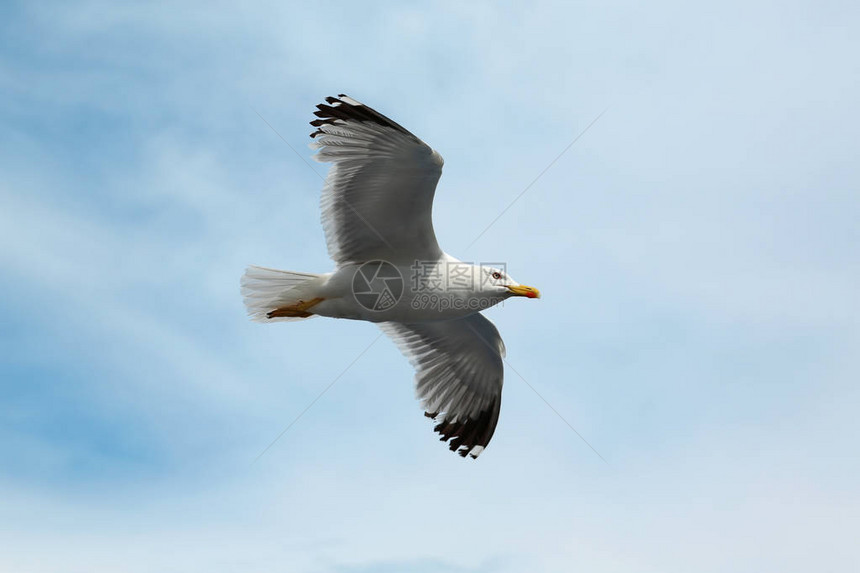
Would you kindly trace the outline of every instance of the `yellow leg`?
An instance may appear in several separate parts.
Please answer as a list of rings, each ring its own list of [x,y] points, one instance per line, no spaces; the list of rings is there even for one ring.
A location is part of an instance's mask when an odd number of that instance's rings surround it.
[[[267,313],[269,319],[281,317],[300,318],[306,318],[312,316],[312,313],[307,310],[326,299],[322,298],[315,298],[308,301],[300,301],[296,304],[278,308]]]

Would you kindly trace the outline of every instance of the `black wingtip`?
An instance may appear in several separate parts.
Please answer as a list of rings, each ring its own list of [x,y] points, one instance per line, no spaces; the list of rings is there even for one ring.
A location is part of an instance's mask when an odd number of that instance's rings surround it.
[[[393,129],[414,138],[410,132],[386,116],[344,94],[340,94],[336,97],[330,96],[325,98],[325,102],[331,105],[318,104],[314,115],[320,118],[309,123],[318,129],[311,134],[312,139],[324,132],[321,128],[325,125],[335,125],[339,122],[357,121],[367,123],[372,123]],[[346,98],[350,101],[345,101],[339,98]]]
[[[449,449],[457,453],[464,458],[468,455],[475,460],[479,456],[471,451],[476,448],[480,448],[478,454],[488,445],[494,433],[498,420],[500,409],[500,401],[497,399],[492,402],[489,407],[480,413],[477,418],[468,418],[462,421],[458,420],[453,422],[443,420],[434,427],[434,431],[440,434],[440,441],[449,442]],[[435,419],[438,413],[434,414],[425,412],[425,416]]]

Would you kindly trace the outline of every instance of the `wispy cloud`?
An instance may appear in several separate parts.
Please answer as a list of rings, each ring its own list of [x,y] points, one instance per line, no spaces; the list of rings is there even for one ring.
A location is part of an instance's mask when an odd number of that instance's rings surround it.
[[[230,6],[78,2],[5,7],[0,29],[0,313],[0,517],[9,524],[0,569],[14,571],[246,571],[284,569],[315,572],[424,571],[703,571],[836,569],[857,558],[850,524],[857,520],[854,445],[860,323],[856,307],[859,171],[851,153],[860,132],[857,86],[849,73],[858,41],[836,5],[803,10],[766,5],[677,6],[448,4],[431,9],[377,4],[287,6],[274,1]],[[312,108],[323,96],[344,92],[364,100],[425,138],[447,159],[434,210],[437,235],[452,255],[505,262],[514,275],[542,288],[541,303],[493,310],[515,368],[614,465],[607,469],[515,375],[508,374],[500,424],[491,447],[477,463],[465,464],[436,441],[413,396],[411,367],[382,339],[256,464],[251,460],[378,335],[372,325],[322,319],[268,328],[246,321],[238,290],[240,271],[249,263],[319,272],[330,269],[318,220],[319,179],[253,113],[257,109],[299,153],[305,153]],[[456,249],[467,244],[608,104],[613,109],[465,254]]]

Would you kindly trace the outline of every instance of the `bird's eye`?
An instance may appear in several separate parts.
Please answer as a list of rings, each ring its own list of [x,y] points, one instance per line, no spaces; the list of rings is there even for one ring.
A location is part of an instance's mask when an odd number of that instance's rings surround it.
[[[493,272],[491,276],[492,276],[492,278],[497,280],[501,278],[502,276],[500,272]]]

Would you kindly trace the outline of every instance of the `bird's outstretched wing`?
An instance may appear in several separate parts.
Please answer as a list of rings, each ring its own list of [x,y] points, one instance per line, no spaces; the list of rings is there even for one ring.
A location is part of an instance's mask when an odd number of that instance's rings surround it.
[[[310,135],[315,140],[311,147],[320,149],[315,159],[333,164],[326,179],[321,202],[322,222],[330,255],[339,265],[377,260],[408,263],[417,260],[437,260],[441,254],[432,225],[432,202],[443,165],[442,157],[406,129],[374,110],[341,93],[337,98],[328,97],[315,113],[318,118],[310,123],[318,129]]]
[[[442,441],[450,441],[449,448],[464,457],[468,454],[476,459],[492,438],[499,416],[503,374],[504,345],[496,327],[483,315],[477,313],[461,319],[406,324],[394,322],[380,323],[380,327],[395,343],[416,369],[416,391],[428,416],[438,420],[434,430],[440,434]]]

